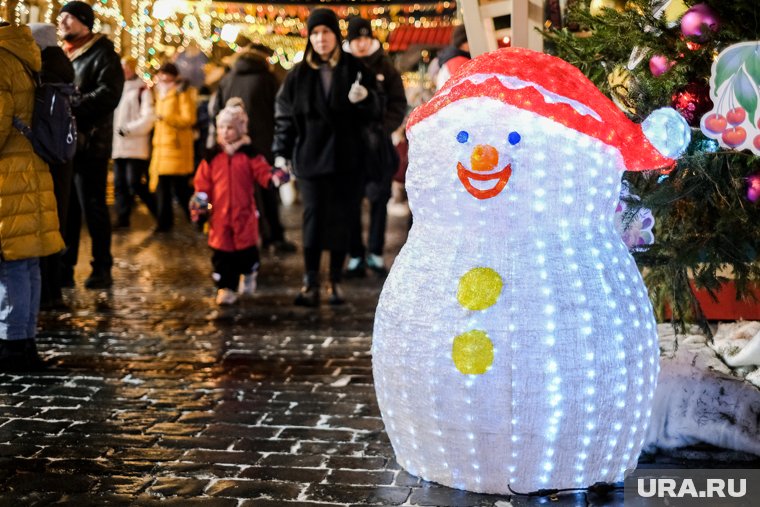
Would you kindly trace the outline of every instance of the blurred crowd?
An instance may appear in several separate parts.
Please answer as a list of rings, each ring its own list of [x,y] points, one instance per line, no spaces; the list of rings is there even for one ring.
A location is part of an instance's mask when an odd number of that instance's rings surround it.
[[[216,305],[231,305],[254,293],[261,260],[260,249],[295,255],[297,246],[286,238],[279,207],[301,200],[303,283],[293,304],[316,308],[323,300],[334,306],[347,301],[341,285],[343,277],[385,276],[386,266],[383,256],[388,207],[394,182],[404,183],[407,148],[403,125],[410,108],[400,74],[374,35],[369,19],[350,17],[345,41],[335,11],[316,7],[307,19],[308,37],[303,59],[288,73],[271,65],[271,49],[245,40],[219,73],[208,73],[208,58],[193,44],[160,67],[150,81],[139,75],[135,59],[119,56],[107,36],[93,31],[95,16],[90,4],[76,0],[62,6],[55,25],[39,23],[23,27],[0,22],[0,62],[7,71],[0,76],[0,354],[0,369],[31,369],[45,366],[34,346],[38,311],[66,308],[62,288],[73,287],[83,224],[91,238],[90,268],[84,288],[106,290],[113,285],[111,235],[129,229],[138,198],[155,220],[154,235],[167,234],[179,219],[190,221],[206,233]],[[60,134],[77,145],[73,156],[65,160],[40,159],[38,113],[44,103],[41,90],[61,90],[60,85],[75,85],[77,92],[70,97],[70,112],[76,123],[76,136]],[[459,27],[433,68],[439,86],[469,57],[465,31]],[[114,194],[112,210],[105,201],[111,169]],[[319,273],[323,251],[329,255],[327,277]],[[367,231],[363,231],[362,209],[368,210]],[[32,125],[25,133],[18,125]],[[49,137],[59,135],[54,126]]]

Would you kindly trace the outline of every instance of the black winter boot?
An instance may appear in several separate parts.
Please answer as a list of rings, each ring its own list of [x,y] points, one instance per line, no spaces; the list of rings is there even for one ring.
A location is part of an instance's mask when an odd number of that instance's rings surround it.
[[[36,348],[36,344],[34,339],[24,339],[22,340],[0,340],[0,371],[10,372],[33,371],[37,371],[43,369],[47,366],[45,362],[39,355]]]
[[[319,280],[317,272],[307,272],[304,278],[304,285],[295,299],[294,304],[299,306],[314,307],[319,306],[319,301],[320,297],[319,292]]]
[[[328,303],[333,306],[345,304],[345,300],[342,295],[342,291],[338,281],[332,281],[329,290],[329,294]]]

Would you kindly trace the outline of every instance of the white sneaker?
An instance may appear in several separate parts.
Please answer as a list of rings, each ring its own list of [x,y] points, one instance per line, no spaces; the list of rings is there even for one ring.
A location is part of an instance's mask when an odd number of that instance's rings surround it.
[[[233,290],[224,288],[226,289],[218,289],[216,299],[216,303],[221,306],[231,305],[237,302],[238,298],[237,294]]]
[[[257,270],[247,275],[241,275],[238,292],[241,296],[251,296],[255,293],[257,286]]]

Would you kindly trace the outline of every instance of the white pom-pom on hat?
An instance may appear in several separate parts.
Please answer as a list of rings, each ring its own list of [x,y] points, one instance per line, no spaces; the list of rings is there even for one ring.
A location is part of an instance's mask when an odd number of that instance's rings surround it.
[[[668,107],[664,107],[653,111],[644,121],[641,126],[646,137],[655,148],[661,153],[668,158],[675,159],[684,153],[690,142],[691,138],[691,129],[681,114],[672,108]]]

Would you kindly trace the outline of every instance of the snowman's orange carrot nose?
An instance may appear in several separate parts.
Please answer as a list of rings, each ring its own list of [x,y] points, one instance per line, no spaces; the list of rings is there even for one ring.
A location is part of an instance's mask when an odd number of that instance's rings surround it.
[[[474,147],[471,156],[471,171],[485,172],[493,170],[496,166],[498,162],[498,151],[493,147],[489,145],[478,145]]]

